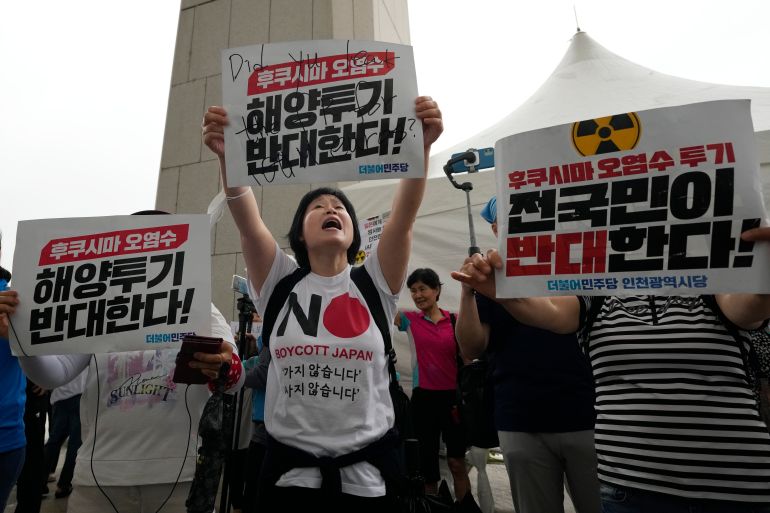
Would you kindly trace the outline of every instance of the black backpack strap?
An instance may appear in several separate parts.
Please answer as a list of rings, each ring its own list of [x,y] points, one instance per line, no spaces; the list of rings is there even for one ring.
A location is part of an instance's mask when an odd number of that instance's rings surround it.
[[[378,291],[371,277],[364,266],[354,267],[351,271],[351,278],[361,292],[375,323],[380,332],[384,342],[385,352],[388,357],[388,367],[392,382],[397,383],[398,381],[396,376],[395,361],[396,356],[392,344],[390,332],[390,324],[392,320],[387,320]]]
[[[300,281],[310,272],[310,268],[302,268],[300,267],[290,274],[282,278],[276,285],[269,298],[263,317],[262,342],[264,347],[269,347],[269,339],[276,320],[283,306],[286,302],[291,292],[299,281]]]

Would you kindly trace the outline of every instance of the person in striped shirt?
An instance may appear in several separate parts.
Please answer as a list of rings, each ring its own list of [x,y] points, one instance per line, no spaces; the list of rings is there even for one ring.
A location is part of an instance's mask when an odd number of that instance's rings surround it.
[[[494,269],[502,269],[501,256],[494,250],[483,256],[478,254],[468,258],[460,270],[451,276],[497,302],[520,322],[559,333],[575,333],[590,361],[596,386],[596,444],[603,511],[607,513],[653,512],[658,513],[700,512],[721,513],[770,512],[770,436],[759,414],[748,375],[750,347],[747,331],[761,327],[770,316],[770,294],[719,294],[712,296],[667,296],[545,297],[513,299],[495,299]],[[741,237],[748,241],[770,241],[770,226],[746,231]]]

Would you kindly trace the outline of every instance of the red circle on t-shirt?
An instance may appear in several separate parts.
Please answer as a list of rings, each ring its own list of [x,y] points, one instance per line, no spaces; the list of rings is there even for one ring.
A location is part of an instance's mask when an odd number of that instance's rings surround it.
[[[356,298],[350,297],[348,293],[332,298],[323,315],[323,323],[325,328],[333,335],[339,338],[352,338],[360,335],[368,329],[370,322],[369,310]]]

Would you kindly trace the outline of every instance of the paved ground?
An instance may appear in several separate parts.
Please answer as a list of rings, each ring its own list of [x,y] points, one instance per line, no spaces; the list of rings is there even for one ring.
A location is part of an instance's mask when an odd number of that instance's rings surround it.
[[[487,463],[486,470],[495,504],[495,513],[515,513],[512,504],[505,468],[503,463]],[[65,513],[67,508],[67,499],[55,499],[52,494],[55,489],[55,483],[49,483],[51,493],[42,501],[41,513]],[[470,472],[470,477],[475,498],[478,494],[478,473],[474,467]],[[14,513],[15,507],[15,495],[12,494],[4,513]],[[565,493],[565,513],[575,513],[572,505]],[[442,471],[451,485],[451,480],[445,467]],[[63,463],[64,453],[59,461]]]

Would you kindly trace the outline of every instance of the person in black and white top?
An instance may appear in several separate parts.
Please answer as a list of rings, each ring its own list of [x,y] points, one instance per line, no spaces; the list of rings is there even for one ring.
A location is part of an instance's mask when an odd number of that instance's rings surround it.
[[[760,327],[770,316],[770,295],[748,294],[720,294],[713,296],[548,297],[495,300],[521,322],[559,333],[576,333],[591,363],[596,386],[596,447],[604,513],[709,511],[715,513],[770,512],[770,436],[760,417],[747,375],[748,331]],[[494,270],[503,267],[501,257],[494,249],[485,256],[476,253],[452,276],[488,298],[495,298]],[[749,241],[770,241],[770,227],[747,230],[741,237]]]
[[[401,180],[394,197],[391,216],[385,224],[377,250],[363,263],[379,298],[365,298],[351,277],[351,265],[361,242],[353,207],[341,191],[329,188],[314,189],[303,197],[295,213],[288,238],[297,262],[281,250],[263,220],[250,187],[228,187],[226,181],[223,128],[229,122],[223,107],[209,107],[203,119],[203,142],[219,157],[220,172],[230,211],[240,232],[251,292],[257,311],[264,317],[266,307],[279,282],[299,268],[309,272],[297,282],[281,309],[269,340],[271,359],[266,386],[265,423],[269,435],[263,470],[263,488],[260,504],[276,504],[284,512],[319,510],[383,512],[391,510],[383,473],[370,457],[352,457],[387,438],[394,424],[394,409],[389,393],[388,365],[382,336],[374,322],[366,300],[379,299],[388,319],[395,317],[397,297],[405,279],[410,250],[412,227],[425,190],[426,178]],[[430,147],[444,129],[437,104],[429,97],[418,97],[414,109],[423,126],[426,170]],[[295,458],[316,462],[312,465],[293,465],[286,462]],[[346,456],[345,465],[337,461]]]

